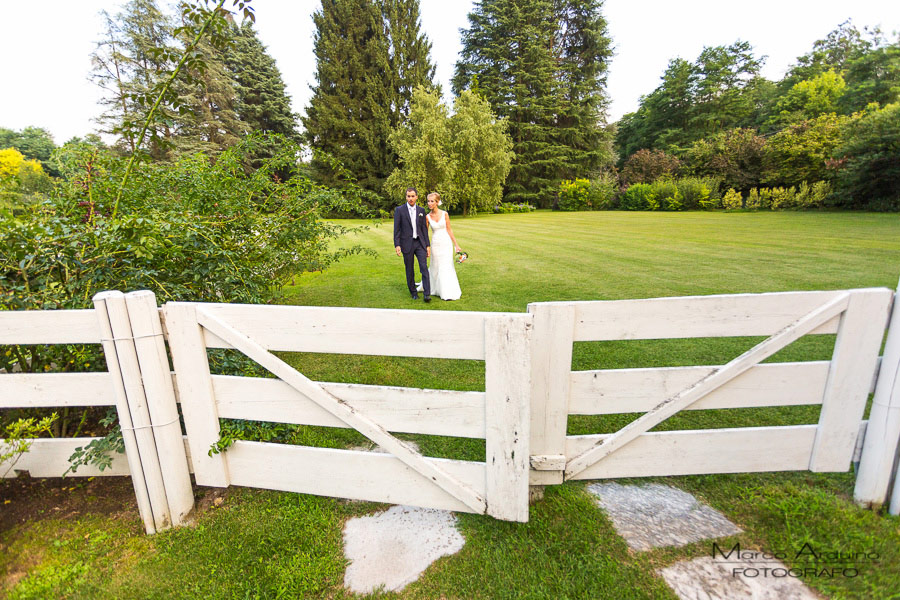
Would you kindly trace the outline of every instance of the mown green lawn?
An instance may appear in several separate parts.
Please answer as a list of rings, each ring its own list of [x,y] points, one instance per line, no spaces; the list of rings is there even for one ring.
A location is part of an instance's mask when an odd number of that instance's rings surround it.
[[[452,218],[454,232],[471,259],[457,268],[464,297],[456,302],[413,303],[405,288],[402,261],[393,254],[391,223],[375,225],[342,241],[375,251],[352,257],[322,273],[301,275],[285,288],[284,303],[435,310],[525,311],[529,301],[619,299],[679,295],[833,289],[879,286],[895,288],[900,274],[900,215],[831,213],[540,213]],[[11,598],[344,597],[341,528],[346,518],[382,509],[378,505],[257,490],[231,490],[221,507],[201,513],[196,526],[144,537],[137,514],[40,520],[0,533],[0,591]],[[382,597],[425,598],[674,598],[654,571],[684,558],[710,555],[711,543],[703,542],[676,549],[631,553],[579,482],[548,488],[545,498],[532,505],[529,524],[506,523],[475,515],[458,515],[466,546],[459,554],[441,559],[403,592]],[[829,552],[876,552],[878,561],[863,566],[857,577],[806,577],[805,582],[827,596],[839,598],[889,598],[900,589],[900,519],[858,508],[852,501],[853,473],[817,474],[803,472],[679,477],[653,479],[688,490],[724,513],[745,531],[719,543],[772,551],[799,550],[805,542]],[[459,389],[483,389],[483,362],[295,354],[287,358],[313,379]],[[754,344],[759,338],[712,339],[576,344],[573,369],[721,364]],[[663,423],[660,429],[808,423],[817,420],[817,407],[695,412]],[[483,456],[483,442],[418,436],[425,454],[475,459]],[[834,336],[817,336],[791,345],[770,360],[807,360],[828,358]],[[614,430],[635,416],[623,415],[610,418],[570,418],[570,434]],[[305,427],[290,439],[331,446],[355,444],[355,436]]]

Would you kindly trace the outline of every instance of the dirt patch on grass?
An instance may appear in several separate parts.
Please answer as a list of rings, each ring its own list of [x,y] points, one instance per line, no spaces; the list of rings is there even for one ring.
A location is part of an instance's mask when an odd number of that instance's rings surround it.
[[[54,478],[31,478],[24,474],[14,479],[0,480],[0,534],[20,524],[50,518],[68,518],[88,514],[114,514],[131,510],[137,516],[138,510],[130,477]]]

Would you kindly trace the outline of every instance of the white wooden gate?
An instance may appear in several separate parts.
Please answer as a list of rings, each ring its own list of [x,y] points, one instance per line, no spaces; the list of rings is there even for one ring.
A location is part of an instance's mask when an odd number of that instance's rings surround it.
[[[481,313],[187,303],[166,303],[163,310],[197,484],[220,487],[237,485],[481,513],[505,520],[528,521],[528,464],[531,315],[523,314]],[[485,360],[485,392],[462,392],[314,382],[274,355],[271,351],[288,351]],[[354,428],[388,453],[381,453],[238,441],[222,453],[209,455],[210,446],[219,440],[219,418],[248,419],[289,423]],[[400,432],[485,438],[486,463],[428,458],[388,432]],[[279,377],[274,379],[210,375],[207,348],[235,348]]]
[[[151,292],[104,292],[94,297],[95,310],[0,312],[0,344],[102,343],[109,373],[0,374],[0,408],[116,405],[127,452],[103,472],[88,467],[77,475],[131,475],[147,532],[183,523],[193,505],[188,469],[202,486],[238,485],[482,513],[506,520],[528,521],[528,486],[582,479],[787,470],[846,471],[856,449],[863,448],[855,496],[860,503],[882,504],[893,477],[900,427],[900,309],[897,305],[876,389],[872,381],[893,293],[888,289],[855,290],[531,304],[526,314],[184,303],[167,303],[160,312]],[[420,357],[425,370],[429,358],[485,361],[485,392],[477,392],[313,382],[271,352],[288,351]],[[574,342],[735,336],[770,336],[726,365],[571,371]],[[219,418],[354,428],[388,452],[378,453],[239,441],[219,455],[208,452],[219,439]],[[746,408],[821,404],[819,423],[793,426],[667,431],[649,430],[681,410]],[[485,463],[425,457],[389,432],[485,439]],[[14,467],[37,476],[62,476],[72,451],[96,438],[38,439]],[[210,375],[207,348],[235,348],[271,371],[278,379]],[[836,334],[831,360],[760,364],[768,357],[803,335]],[[599,415],[643,412],[638,419],[612,434],[568,436],[568,415]],[[869,434],[861,445],[866,397],[876,390]],[[174,390],[178,391],[187,435],[182,439]],[[894,487],[893,515],[900,509],[900,481]],[[174,362],[170,374],[164,335]]]
[[[862,289],[846,291],[757,294],[594,302],[537,303],[528,306],[535,319],[534,327],[531,484],[557,484],[566,479],[583,479],[783,470],[846,471],[853,456],[893,293],[886,289]],[[571,371],[572,342],[764,335],[771,336],[723,366]],[[819,424],[792,426],[649,432],[654,426],[682,410],[755,407],[822,403]],[[758,364],[803,335],[838,333],[831,361]],[[568,414],[597,415],[616,413],[645,413],[613,434],[567,436]]]

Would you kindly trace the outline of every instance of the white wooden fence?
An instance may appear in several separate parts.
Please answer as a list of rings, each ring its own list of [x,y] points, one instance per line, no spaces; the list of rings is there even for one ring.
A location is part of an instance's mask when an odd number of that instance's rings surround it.
[[[528,487],[576,479],[787,470],[844,471],[859,457],[856,497],[863,504],[885,503],[894,475],[900,429],[900,304],[894,303],[894,321],[878,371],[878,356],[893,295],[885,289],[530,304],[525,314],[183,303],[167,303],[159,310],[151,292],[105,292],[95,297],[93,310],[0,312],[0,344],[102,343],[109,373],[0,374],[0,407],[116,406],[127,451],[104,471],[82,466],[76,475],[131,475],[145,528],[149,533],[183,523],[193,506],[189,471],[200,486],[238,485],[483,513],[505,520],[528,521]],[[467,392],[314,382],[273,354],[278,351],[313,352],[484,360],[485,392]],[[720,336],[770,336],[726,365],[659,368],[571,371],[574,342]],[[219,418],[354,428],[385,450],[379,453],[240,441],[221,454],[208,451],[219,438]],[[822,404],[818,424],[656,432],[651,429],[680,410]],[[485,439],[485,463],[425,457],[389,431]],[[62,476],[74,449],[92,439],[38,439],[11,469],[41,477]],[[802,335],[837,334],[832,360],[759,364]],[[277,379],[210,375],[207,348],[235,348],[269,370]],[[567,436],[568,415],[643,414],[615,434]],[[875,379],[875,395],[868,424],[861,419]],[[900,485],[895,485],[891,513],[900,512]],[[186,435],[181,430],[176,397],[181,406]],[[168,340],[174,371],[170,370],[164,340]]]

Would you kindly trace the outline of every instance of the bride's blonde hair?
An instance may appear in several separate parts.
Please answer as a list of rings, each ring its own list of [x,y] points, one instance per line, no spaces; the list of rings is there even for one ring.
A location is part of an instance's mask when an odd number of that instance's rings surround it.
[[[432,192],[428,194],[427,193],[426,199],[431,201],[432,197],[433,197],[437,198],[437,205],[441,207],[442,203],[440,195],[436,192]]]

